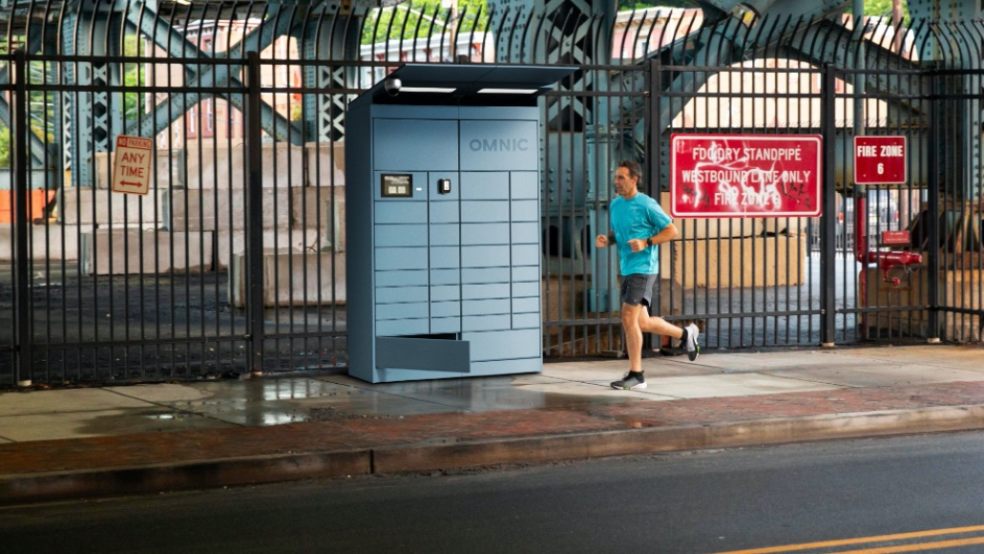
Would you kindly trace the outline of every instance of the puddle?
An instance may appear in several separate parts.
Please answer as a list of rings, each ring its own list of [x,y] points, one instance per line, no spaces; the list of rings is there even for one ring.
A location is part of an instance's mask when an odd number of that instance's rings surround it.
[[[111,413],[103,412],[91,418],[79,422],[74,432],[82,436],[119,435],[135,433],[176,431],[228,427],[230,424],[198,415],[168,410],[158,410],[137,409],[131,410],[115,411]]]

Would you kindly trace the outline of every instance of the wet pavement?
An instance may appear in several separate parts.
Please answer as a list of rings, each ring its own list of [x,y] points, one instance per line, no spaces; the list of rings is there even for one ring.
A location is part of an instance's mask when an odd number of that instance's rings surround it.
[[[0,503],[103,494],[115,494],[341,475],[439,470],[510,463],[535,463],[574,458],[869,435],[984,428],[984,349],[978,346],[930,345],[865,347],[750,353],[706,353],[694,364],[681,357],[645,358],[648,390],[627,392],[612,390],[607,383],[622,376],[626,360],[548,363],[540,374],[371,385],[340,374],[50,390],[0,392]]]

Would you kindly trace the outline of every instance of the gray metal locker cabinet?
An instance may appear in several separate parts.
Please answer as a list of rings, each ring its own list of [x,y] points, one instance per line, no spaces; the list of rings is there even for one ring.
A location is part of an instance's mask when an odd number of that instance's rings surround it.
[[[346,117],[347,294],[349,374],[372,383],[381,382],[538,372],[542,370],[540,299],[540,241],[539,176],[541,123],[537,95],[575,70],[569,67],[465,65],[446,66],[409,64],[403,66],[352,102]]]

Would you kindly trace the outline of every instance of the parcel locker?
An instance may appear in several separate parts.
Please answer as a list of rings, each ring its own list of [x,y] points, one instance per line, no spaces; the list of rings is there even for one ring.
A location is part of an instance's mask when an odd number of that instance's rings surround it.
[[[346,122],[347,291],[349,374],[369,382],[381,382],[538,372],[542,369],[540,298],[540,112],[538,96],[556,81],[574,71],[566,67],[405,65],[351,103]]]

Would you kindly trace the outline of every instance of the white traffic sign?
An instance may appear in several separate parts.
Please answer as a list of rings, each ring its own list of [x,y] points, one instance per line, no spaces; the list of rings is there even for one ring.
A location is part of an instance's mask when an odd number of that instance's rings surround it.
[[[149,187],[151,159],[152,140],[144,137],[120,135],[117,139],[115,152],[112,185],[113,192],[136,194],[147,194]]]

